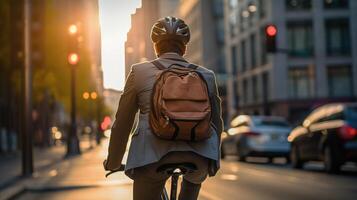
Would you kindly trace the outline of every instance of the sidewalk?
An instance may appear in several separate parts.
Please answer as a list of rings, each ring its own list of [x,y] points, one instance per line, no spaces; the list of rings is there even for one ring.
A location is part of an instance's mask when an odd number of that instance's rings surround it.
[[[102,163],[107,154],[107,141],[103,141],[102,145],[84,153],[80,156],[67,159],[48,168],[37,173],[35,177],[25,183],[26,190],[13,199],[24,199],[28,200],[33,199],[39,200],[42,199],[46,200],[67,199],[103,200],[120,199],[132,199],[132,181],[122,173],[116,173],[105,179],[105,171],[103,170]]]
[[[0,190],[12,183],[20,179],[21,179],[22,167],[21,158],[21,152],[16,152],[9,155],[3,155],[0,159],[0,177],[1,175],[0,184]],[[34,165],[35,171],[38,171],[54,163],[60,162],[65,154],[65,145],[55,146],[47,148],[35,148],[33,153]]]

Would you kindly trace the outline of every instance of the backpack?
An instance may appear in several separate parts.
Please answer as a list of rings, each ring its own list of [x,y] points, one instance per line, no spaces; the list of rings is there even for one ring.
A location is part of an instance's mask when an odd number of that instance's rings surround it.
[[[152,97],[151,109],[149,116],[149,123],[153,133],[160,138],[169,140],[200,141],[210,137],[211,107],[207,84],[202,75],[196,71],[197,66],[191,64],[187,67],[174,64],[167,68],[161,64],[158,60],[151,61],[157,68],[161,70],[157,77],[153,88]]]

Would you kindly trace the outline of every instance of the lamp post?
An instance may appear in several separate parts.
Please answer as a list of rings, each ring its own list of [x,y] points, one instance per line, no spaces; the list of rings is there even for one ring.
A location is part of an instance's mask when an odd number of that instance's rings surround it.
[[[84,92],[82,96],[84,100],[93,100],[93,101],[97,99],[97,93],[95,92]],[[90,144],[90,148],[93,148],[92,141],[94,135],[93,134],[93,129],[90,133],[90,141],[89,139]],[[91,117],[93,116],[92,113],[93,112],[90,112],[90,116],[91,116],[89,121],[91,122]],[[90,107],[88,104],[88,110],[91,110],[89,109]],[[89,123],[91,124],[93,123]]]
[[[92,92],[84,92],[83,95],[83,99],[87,100],[91,99],[92,100],[96,103],[96,120],[97,124],[96,139],[96,143],[97,145],[100,144],[101,135],[100,134],[101,129],[100,125],[101,121],[100,116],[100,99],[98,97],[98,93],[94,91]]]
[[[98,146],[101,142],[101,102],[99,98],[97,99],[97,94],[98,93],[93,92],[95,93],[92,93],[93,96],[94,94],[97,100],[96,102],[97,105],[96,106],[97,127],[96,138],[96,143]]]
[[[77,134],[76,109],[76,70],[79,60],[79,56],[77,52],[77,44],[76,37],[78,32],[78,28],[75,24],[71,24],[68,29],[69,37],[69,42],[70,50],[67,58],[68,60],[69,65],[71,73],[71,123],[69,133],[67,139],[67,152],[66,156],[69,156],[76,155],[80,154],[80,150],[79,139]]]
[[[32,93],[32,78],[31,55],[31,0],[25,0],[24,3],[24,46],[25,54],[24,77],[24,104],[23,121],[24,127],[22,131],[22,172],[23,176],[28,176],[32,175],[34,168],[33,164],[32,133],[32,97],[31,99]]]

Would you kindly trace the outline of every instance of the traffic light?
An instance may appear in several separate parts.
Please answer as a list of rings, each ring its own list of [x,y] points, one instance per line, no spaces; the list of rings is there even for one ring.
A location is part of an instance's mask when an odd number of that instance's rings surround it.
[[[78,27],[76,24],[72,24],[68,26],[69,42],[69,50],[67,59],[69,64],[72,65],[77,65],[79,61],[79,55],[78,50],[79,52],[78,45],[78,39],[77,41],[78,35]]]
[[[69,53],[68,58],[68,63],[72,65],[77,65],[79,61],[79,55],[76,53]]]
[[[265,28],[265,33],[266,51],[269,53],[275,53],[277,50],[276,42],[276,38],[278,31],[276,26],[274,25],[267,25]]]

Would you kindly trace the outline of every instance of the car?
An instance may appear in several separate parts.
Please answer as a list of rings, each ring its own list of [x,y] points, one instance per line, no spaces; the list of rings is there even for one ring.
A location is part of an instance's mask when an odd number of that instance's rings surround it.
[[[226,136],[222,139],[221,156],[223,158],[227,155],[237,155],[240,161],[246,161],[246,157],[268,157],[270,163],[274,157],[285,157],[289,161],[290,146],[287,137],[292,129],[289,123],[284,118],[276,116],[259,116],[239,115],[231,121],[231,128],[227,131]]]
[[[331,104],[323,105],[313,111],[306,117],[301,126],[296,127],[289,135],[288,140],[291,144],[291,160],[293,168],[302,168],[305,162],[312,161],[324,161],[325,170],[330,173],[336,173],[345,162],[350,161],[357,162],[357,103],[333,103]]]

